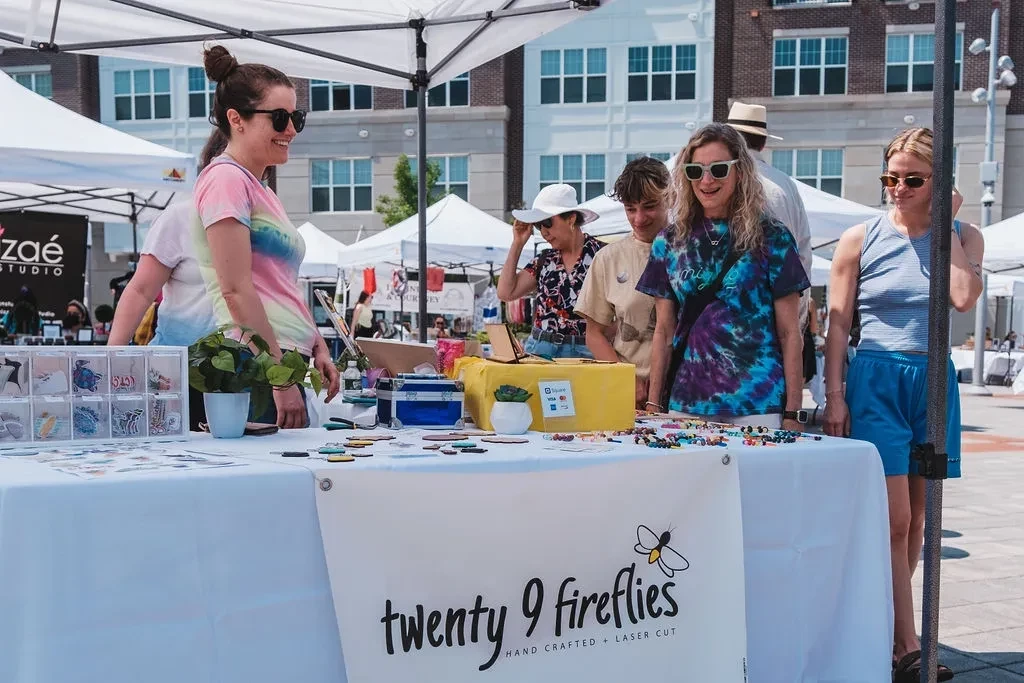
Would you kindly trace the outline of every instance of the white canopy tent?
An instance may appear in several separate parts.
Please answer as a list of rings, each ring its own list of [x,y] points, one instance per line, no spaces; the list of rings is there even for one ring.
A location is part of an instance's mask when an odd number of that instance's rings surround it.
[[[813,249],[833,245],[847,228],[881,215],[881,210],[859,204],[817,189],[799,181],[794,180],[805,206],[811,230],[811,240]],[[599,219],[587,225],[586,230],[590,235],[599,236],[630,231],[623,205],[606,194],[583,203],[583,206],[592,210],[599,214]],[[674,157],[666,163],[671,169],[676,161]]]
[[[138,0],[0,0],[0,44],[23,45],[46,51],[76,52],[186,64],[199,64],[204,46],[214,41],[224,44],[241,60],[266,63],[298,76],[418,91],[418,158],[426,158],[426,106],[429,85],[442,83],[561,26],[611,0],[339,0],[294,0],[286,5],[277,0],[249,0],[242,2],[179,0],[163,6]],[[426,164],[419,165],[420,271],[426,268]],[[426,281],[420,280],[420,341],[426,341]]]
[[[512,238],[512,229],[509,224],[477,208],[455,195],[449,194],[426,209],[427,240],[427,263],[450,268],[464,267],[488,270],[492,264],[498,270],[507,258]],[[340,252],[336,266],[345,269],[367,267],[382,264],[417,264],[420,243],[418,227],[420,218],[415,215],[387,229],[349,246]]]
[[[1003,220],[988,227],[982,231],[985,243],[984,269],[992,273],[1000,273],[1020,275],[1024,275],[1024,213]]]
[[[302,236],[305,243],[305,256],[300,266],[299,277],[309,279],[335,278],[338,274],[338,263],[341,252],[346,248],[345,244],[325,233],[310,222],[306,222],[298,228],[298,232]]]
[[[0,127],[0,212],[24,209],[88,215],[92,221],[130,222],[151,220],[168,204],[175,193],[190,192],[195,176],[195,163],[193,157],[122,132],[71,111],[31,91],[0,71],[0,109],[6,121],[19,123]]]

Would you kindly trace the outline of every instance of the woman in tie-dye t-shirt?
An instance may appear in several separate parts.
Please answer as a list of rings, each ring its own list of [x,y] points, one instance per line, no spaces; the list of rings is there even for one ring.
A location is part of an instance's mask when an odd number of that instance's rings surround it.
[[[310,358],[324,377],[330,401],[338,391],[339,376],[296,281],[306,246],[273,191],[260,181],[268,167],[287,162],[289,144],[305,125],[305,112],[296,110],[295,90],[288,76],[273,68],[257,64],[240,64],[221,46],[208,49],[204,57],[207,76],[217,84],[212,112],[218,128],[230,139],[224,154],[213,161],[198,177],[194,191],[197,218],[193,230],[196,255],[217,322],[251,328],[266,340],[276,358],[289,349]],[[258,422],[276,422],[282,428],[300,428],[308,425],[304,391],[299,386],[274,392],[274,405],[262,416],[250,416]]]

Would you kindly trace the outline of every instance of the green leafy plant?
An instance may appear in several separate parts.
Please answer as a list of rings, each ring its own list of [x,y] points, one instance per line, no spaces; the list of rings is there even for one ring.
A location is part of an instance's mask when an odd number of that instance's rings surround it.
[[[295,350],[286,351],[279,361],[275,361],[265,340],[252,330],[231,325],[225,325],[189,346],[189,385],[202,393],[250,393],[253,414],[260,415],[264,413],[272,400],[271,389],[283,389],[298,384],[319,393],[322,388],[322,377],[316,369],[310,368],[306,360]],[[241,341],[230,338],[225,333],[232,329],[241,330]]]
[[[413,173],[409,159],[406,155],[402,154],[397,161],[394,172],[395,186],[395,195],[381,195],[378,200],[374,210],[381,215],[385,226],[390,227],[402,221],[418,212],[418,176]],[[438,162],[428,160],[426,177],[427,197],[427,206],[431,205],[443,198],[445,193],[437,190],[436,184],[441,175],[441,168]]]
[[[362,372],[370,369],[371,363],[368,357],[364,354],[355,355],[347,348],[345,348],[339,358],[335,361],[335,365],[339,372],[343,372],[347,369],[349,361],[356,361],[358,369]]]
[[[494,394],[496,401],[503,402],[514,402],[525,403],[531,398],[532,394],[522,388],[512,385],[505,384],[498,387]]]

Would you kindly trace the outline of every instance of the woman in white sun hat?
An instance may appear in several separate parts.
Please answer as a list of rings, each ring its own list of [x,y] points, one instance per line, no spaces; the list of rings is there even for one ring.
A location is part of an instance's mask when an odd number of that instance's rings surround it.
[[[576,190],[568,184],[555,184],[543,188],[538,194],[531,209],[514,211],[513,242],[498,281],[497,291],[500,300],[509,302],[535,292],[534,303],[533,328],[524,348],[525,352],[550,358],[563,357],[593,357],[586,344],[586,320],[574,312],[576,301],[594,257],[603,244],[582,231],[582,226],[597,219],[598,214],[579,205]],[[521,271],[517,272],[517,266],[523,249],[529,241],[534,230],[539,230],[541,237],[552,246],[542,251]]]

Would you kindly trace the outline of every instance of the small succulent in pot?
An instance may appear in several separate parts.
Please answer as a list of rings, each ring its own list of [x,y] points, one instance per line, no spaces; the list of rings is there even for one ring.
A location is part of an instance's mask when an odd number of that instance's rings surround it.
[[[498,387],[498,389],[494,392],[495,400],[501,402],[526,403],[533,395],[524,389],[513,385],[506,384]]]

